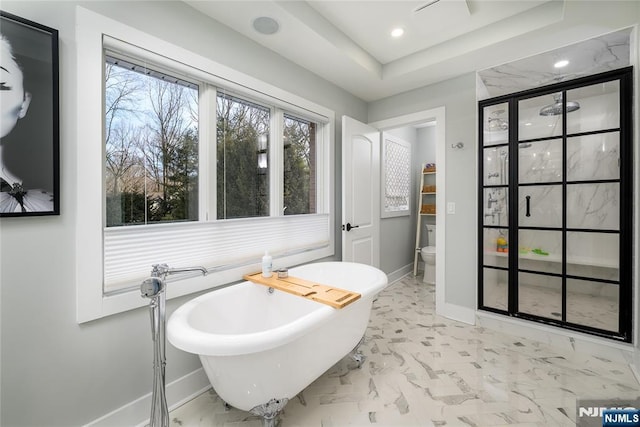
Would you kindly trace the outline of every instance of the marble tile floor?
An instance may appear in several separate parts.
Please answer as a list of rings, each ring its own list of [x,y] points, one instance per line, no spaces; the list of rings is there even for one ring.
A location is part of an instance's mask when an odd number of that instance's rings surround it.
[[[450,320],[435,315],[434,288],[408,275],[383,290],[374,304],[369,325],[361,351],[368,358],[359,370],[350,359],[343,359],[309,386],[286,406],[281,416],[281,427],[313,426],[324,427],[354,426],[575,426],[576,399],[607,399],[640,397],[640,388],[628,366],[597,357],[568,353],[559,348],[495,331]],[[234,408],[227,409],[212,389],[171,412],[171,426],[193,426],[258,427],[262,424],[258,417]]]

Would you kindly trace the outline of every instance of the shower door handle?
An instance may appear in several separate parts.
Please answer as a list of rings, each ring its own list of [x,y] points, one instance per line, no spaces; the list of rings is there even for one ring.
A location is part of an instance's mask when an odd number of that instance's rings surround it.
[[[525,215],[526,217],[530,217],[531,216],[530,211],[530,202],[531,196],[528,195],[525,197],[526,201],[526,211]]]

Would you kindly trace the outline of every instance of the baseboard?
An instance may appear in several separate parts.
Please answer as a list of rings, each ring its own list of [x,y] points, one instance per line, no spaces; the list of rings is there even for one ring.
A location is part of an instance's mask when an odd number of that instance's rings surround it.
[[[445,302],[442,306],[441,310],[437,312],[437,314],[452,320],[459,321],[471,325],[475,325],[476,321],[476,314],[475,309],[470,308],[448,303]]]
[[[638,364],[634,361],[634,362],[630,364],[630,368],[638,384],[640,384],[640,373]]]
[[[636,346],[634,346],[633,350],[632,359],[630,364],[630,368],[637,382],[640,384],[640,348],[636,342]]]
[[[152,395],[149,393],[85,425],[84,427],[106,427],[130,425],[131,426],[143,427],[149,424]],[[203,369],[200,368],[166,385],[167,402],[170,411],[180,406],[211,388],[210,383]]]
[[[403,267],[392,272],[388,274],[387,275],[388,279],[388,283],[390,284],[400,279],[409,273],[413,271],[413,263],[410,263]]]

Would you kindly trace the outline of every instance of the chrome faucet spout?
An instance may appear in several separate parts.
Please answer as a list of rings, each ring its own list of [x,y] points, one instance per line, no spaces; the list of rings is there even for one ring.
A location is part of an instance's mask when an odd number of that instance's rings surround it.
[[[171,275],[171,274],[187,272],[194,272],[198,271],[202,273],[202,276],[207,275],[208,271],[205,267],[199,266],[193,266],[195,267],[177,268],[169,268],[166,274]]]
[[[180,268],[171,268],[166,264],[154,264],[152,268],[151,277],[159,277],[166,278],[166,276],[177,273],[192,272],[198,271],[202,273],[202,275],[207,275],[208,271],[205,267],[199,266],[188,267]]]

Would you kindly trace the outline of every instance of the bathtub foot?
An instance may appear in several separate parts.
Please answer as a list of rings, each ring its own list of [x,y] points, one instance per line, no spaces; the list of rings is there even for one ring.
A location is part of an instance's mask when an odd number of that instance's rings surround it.
[[[364,363],[365,359],[366,361],[366,356],[359,351],[359,347],[364,343],[364,335],[355,347],[351,352],[349,356],[353,360],[357,363],[357,368],[360,369]]]
[[[261,416],[262,418],[262,427],[276,427],[279,423],[278,417],[280,413],[285,406],[288,402],[288,398],[276,399],[275,398],[264,404],[260,405],[253,408],[249,411],[251,414]]]
[[[357,364],[357,368],[360,369],[364,363],[365,359],[366,361],[366,356],[365,356],[361,353],[359,351],[352,354],[351,353],[351,357]]]

